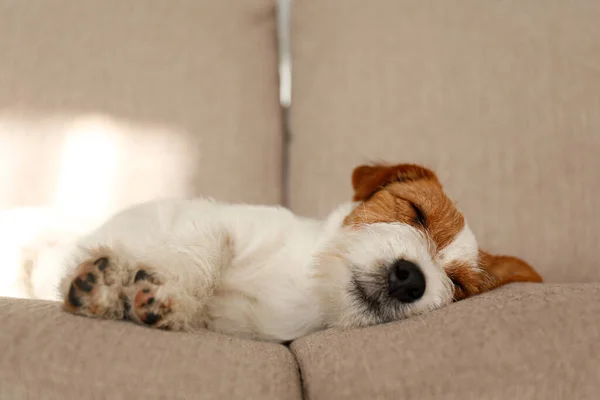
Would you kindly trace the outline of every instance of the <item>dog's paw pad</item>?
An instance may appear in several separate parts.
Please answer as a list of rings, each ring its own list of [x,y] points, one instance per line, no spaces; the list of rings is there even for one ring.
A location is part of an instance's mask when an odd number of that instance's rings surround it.
[[[141,285],[135,295],[133,303],[133,312],[137,320],[141,323],[155,328],[167,330],[173,329],[176,324],[171,319],[174,302],[170,297],[166,297],[160,296],[159,292],[160,286],[154,285],[144,282],[143,286]]]
[[[108,258],[104,257],[93,260],[86,260],[77,267],[75,271],[75,276],[70,285],[68,295],[66,300],[72,307],[82,307],[96,292],[98,286],[104,284],[104,273],[109,263]]]
[[[145,269],[141,269],[137,271],[134,277],[134,283],[136,283],[141,280],[145,280],[149,278],[150,275]]]
[[[142,281],[146,281],[154,285],[161,285],[162,281],[157,277],[157,275],[150,270],[148,269],[142,268],[137,271],[134,277],[134,284],[138,284],[138,282]]]
[[[112,287],[117,282],[111,274],[112,265],[111,260],[107,257],[98,257],[93,259],[89,259],[79,264],[75,270],[74,277],[70,283],[67,295],[64,301],[64,307],[67,311],[88,316],[111,316],[115,308],[122,308],[117,305],[119,295],[111,295]],[[115,314],[122,313],[122,309]]]

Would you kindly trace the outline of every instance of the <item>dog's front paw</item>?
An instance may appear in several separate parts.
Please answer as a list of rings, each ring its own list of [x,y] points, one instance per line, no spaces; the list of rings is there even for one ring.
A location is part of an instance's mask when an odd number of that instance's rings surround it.
[[[166,330],[181,331],[189,330],[189,325],[190,315],[187,314],[184,305],[183,296],[171,287],[146,269],[141,269],[136,274],[134,280],[134,284],[126,289],[131,307],[129,311],[129,316],[134,322],[154,328]]]
[[[124,317],[126,305],[126,299],[123,292],[123,286],[126,272],[113,258],[106,256],[100,256],[85,261],[78,265],[74,272],[74,278],[70,278],[70,282],[67,293],[65,293],[63,306],[66,311],[85,316],[112,319],[120,319]]]

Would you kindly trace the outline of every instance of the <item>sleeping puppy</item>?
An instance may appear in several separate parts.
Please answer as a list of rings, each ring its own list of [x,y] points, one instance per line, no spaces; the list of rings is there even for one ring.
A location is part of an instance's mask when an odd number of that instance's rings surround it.
[[[511,282],[524,281],[541,282],[541,277],[526,263],[518,258],[491,255],[481,250],[465,219],[446,195],[434,172],[416,165],[403,164],[392,166],[359,166],[353,172],[354,202],[341,205],[324,220],[304,219],[281,207],[223,204],[208,200],[166,200],[143,204],[119,213],[95,231],[79,239],[67,258],[67,272],[60,285],[65,311],[90,317],[127,320],[159,329],[183,331],[206,329],[248,338],[284,342],[327,327],[360,327],[397,320],[424,313]]]

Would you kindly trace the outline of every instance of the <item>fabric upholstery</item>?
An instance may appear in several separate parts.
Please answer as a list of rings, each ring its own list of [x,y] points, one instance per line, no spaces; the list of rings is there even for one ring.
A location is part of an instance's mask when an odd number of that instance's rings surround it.
[[[0,298],[0,347],[0,399],[130,399],[299,399],[301,395],[297,366],[289,350],[280,345],[238,340],[211,333],[185,334],[153,330],[127,322],[101,321],[71,315],[61,311],[57,303]]]
[[[326,0],[294,2],[292,56],[293,68],[289,196],[292,209],[306,215],[323,215],[351,195],[351,169],[362,162],[377,161],[422,163],[436,169],[447,190],[466,215],[483,248],[522,257],[532,263],[547,280],[565,282],[598,281],[597,248],[600,237],[598,214],[600,207],[600,73],[600,3],[596,1],[527,0],[430,2],[417,0]]]
[[[275,0],[240,1],[152,0],[140,3],[124,1],[34,0],[30,1],[0,0],[0,208],[23,206],[54,206],[69,210],[81,208],[81,214],[110,212],[133,203],[159,197],[192,196],[204,195],[223,200],[275,204],[281,201],[281,117],[277,77],[277,47],[275,15]]]
[[[423,316],[381,326],[343,332],[333,330],[321,332],[294,342],[291,347],[299,361],[307,400],[329,400],[375,398],[400,400],[409,399],[499,399],[597,399],[600,391],[600,317],[600,284],[557,284],[553,285],[514,284],[465,300]]]

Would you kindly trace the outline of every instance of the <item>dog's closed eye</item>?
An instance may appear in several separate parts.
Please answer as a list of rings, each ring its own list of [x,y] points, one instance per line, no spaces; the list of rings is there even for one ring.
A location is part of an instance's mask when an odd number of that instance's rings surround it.
[[[424,228],[428,227],[427,226],[427,219],[425,214],[422,208],[416,204],[412,202],[409,202],[409,203],[415,214],[414,221],[414,223],[421,226]]]
[[[466,293],[466,289],[460,281],[456,278],[450,277],[452,278],[450,278],[454,286],[459,289]]]

